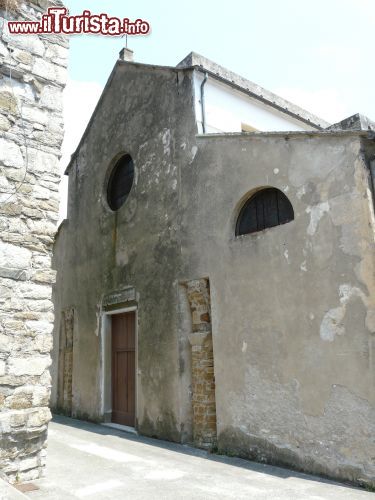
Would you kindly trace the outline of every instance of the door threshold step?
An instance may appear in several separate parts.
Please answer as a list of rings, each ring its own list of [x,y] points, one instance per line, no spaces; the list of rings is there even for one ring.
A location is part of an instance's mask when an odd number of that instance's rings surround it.
[[[118,430],[136,435],[138,435],[138,434],[137,430],[133,427],[123,425],[109,422],[110,423],[102,423],[101,425],[112,428]]]

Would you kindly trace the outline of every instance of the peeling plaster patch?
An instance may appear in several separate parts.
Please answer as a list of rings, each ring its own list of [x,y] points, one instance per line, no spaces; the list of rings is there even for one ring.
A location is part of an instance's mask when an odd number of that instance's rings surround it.
[[[289,190],[289,186],[284,186],[286,187],[282,187],[282,191],[285,193],[287,193]]]
[[[314,320],[315,317],[313,313],[310,313],[309,316],[309,318],[311,321]]]
[[[366,298],[365,294],[359,288],[355,287],[353,287],[349,284],[342,284],[344,285],[340,285],[339,291],[340,297],[340,301],[341,303],[346,305],[350,299],[351,297],[355,296],[359,297],[365,302]]]
[[[279,169],[277,168],[276,167],[273,171],[276,176],[279,172]]]
[[[375,309],[370,309],[367,311],[365,323],[366,325],[366,326],[370,332],[375,333]]]
[[[186,143],[182,143],[180,146],[181,149],[184,150],[186,149]]]
[[[98,338],[99,334],[101,323],[101,304],[97,304],[96,307],[96,325],[94,333]],[[76,314],[74,314],[74,319],[76,319]]]
[[[284,256],[288,263],[289,263],[289,256],[287,248],[284,252]]]
[[[177,179],[173,179],[172,184],[172,188],[174,191],[177,187]]]
[[[340,301],[341,305],[328,311],[323,318],[320,328],[320,335],[321,339],[330,342],[334,341],[336,335],[341,335],[345,333],[345,330],[343,324],[343,320],[345,316],[347,304],[352,297],[360,297],[365,304],[366,302],[366,298],[363,292],[358,287],[353,287],[349,284],[342,284],[339,288]]]
[[[162,140],[164,148],[164,155],[170,155],[170,142],[171,136],[170,129],[166,129],[162,137]]]
[[[197,153],[198,149],[197,146],[193,146],[191,150],[191,162],[193,162]]]
[[[248,150],[246,148],[242,148],[241,150],[242,152],[246,152]]]
[[[370,223],[373,230],[374,240],[375,238],[375,213],[373,207],[372,198],[372,194],[369,188],[366,189],[368,203],[369,205],[369,211],[368,209],[370,219]]]
[[[116,262],[117,266],[124,266],[128,264],[129,260],[128,254],[126,249],[125,248],[121,248],[123,249],[117,251],[116,254]]]
[[[248,346],[247,342],[243,341],[242,350],[241,348],[242,353],[245,353],[247,350],[247,344]]]
[[[336,335],[341,335],[345,333],[344,327],[342,321],[345,315],[346,307],[344,306],[339,306],[339,307],[329,310],[325,315],[321,324],[320,329],[320,336],[322,340],[333,342]]]
[[[301,271],[306,272],[307,270],[306,264],[306,260],[302,262],[300,266]]]
[[[324,213],[329,211],[329,204],[328,202],[324,202],[312,207],[308,207],[305,212],[310,214],[310,222],[308,227],[307,232],[310,235],[314,235],[316,231],[319,221],[322,217]]]
[[[297,198],[300,199],[301,199],[304,194],[306,194],[306,186],[304,185],[300,188],[299,188],[296,194]]]

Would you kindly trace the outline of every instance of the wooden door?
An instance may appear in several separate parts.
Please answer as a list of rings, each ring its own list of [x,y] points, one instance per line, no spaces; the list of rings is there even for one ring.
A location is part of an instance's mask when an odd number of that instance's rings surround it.
[[[135,427],[135,312],[116,314],[112,315],[112,422],[128,426]]]

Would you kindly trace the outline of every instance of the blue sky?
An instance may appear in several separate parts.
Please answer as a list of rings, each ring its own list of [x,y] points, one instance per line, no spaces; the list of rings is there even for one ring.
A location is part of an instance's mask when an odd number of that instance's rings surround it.
[[[122,0],[64,0],[71,14],[78,15],[88,9],[94,14],[102,13],[132,20],[141,18],[151,23],[151,32],[148,36],[128,37],[128,47],[134,50],[136,62],[174,66],[193,50],[232,70],[331,122],[338,121],[357,112],[364,114],[375,120],[375,75],[373,34],[375,26],[375,0],[233,0],[227,3],[220,0],[193,0],[182,2],[175,0],[140,0],[126,2]],[[67,165],[70,155],[75,149],[108,77],[125,42],[125,38],[85,35],[75,35],[70,40],[69,80],[65,94],[65,138],[63,147],[62,170]],[[62,200],[66,197],[66,184],[62,183]],[[65,203],[62,201],[61,218],[65,212]]]
[[[97,13],[103,12],[120,17],[141,18],[148,20],[153,28],[151,34],[145,37],[129,37],[128,45],[135,51],[135,58],[138,62],[174,65],[192,50],[200,53],[233,70],[273,91],[295,89],[303,93],[325,92],[333,98],[333,93],[348,115],[358,111],[375,118],[375,102],[373,95],[375,72],[373,61],[373,36],[375,21],[375,0],[234,0],[230,2],[193,0],[182,2],[167,0],[139,0],[131,2],[120,0],[109,0],[105,3],[98,0],[66,0],[66,4],[71,13],[80,14],[85,8]],[[115,62],[118,52],[126,41],[122,38],[86,36],[76,36],[71,39],[70,62],[70,77],[74,80],[95,82],[104,84]]]

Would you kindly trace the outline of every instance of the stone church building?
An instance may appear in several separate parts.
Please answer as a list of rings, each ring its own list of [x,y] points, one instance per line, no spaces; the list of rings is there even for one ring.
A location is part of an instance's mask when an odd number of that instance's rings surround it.
[[[54,293],[55,315],[52,405],[55,410],[80,418],[137,430],[141,434],[179,442],[363,484],[375,484],[375,393],[374,388],[375,356],[374,203],[375,148],[373,123],[359,114],[332,125],[193,52],[174,68],[135,63],[125,48],[115,66],[92,117],[66,171],[69,178],[68,216],[60,228],[55,243],[53,266],[58,270]]]

